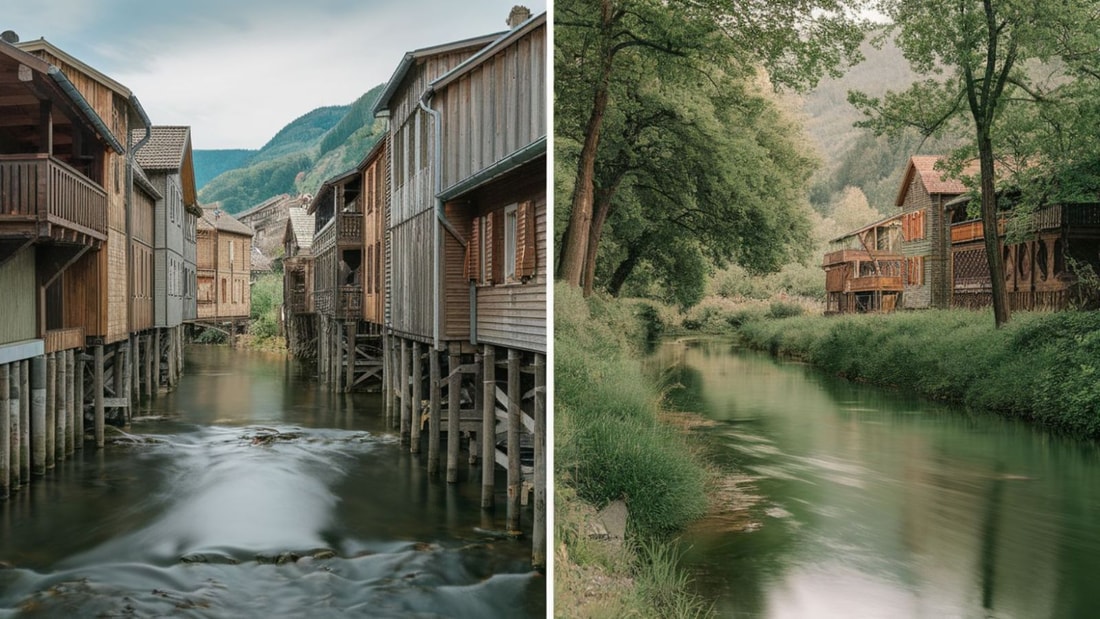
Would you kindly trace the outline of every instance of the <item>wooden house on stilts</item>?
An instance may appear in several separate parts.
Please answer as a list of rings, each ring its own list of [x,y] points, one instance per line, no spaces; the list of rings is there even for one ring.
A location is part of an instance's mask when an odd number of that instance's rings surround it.
[[[823,266],[826,273],[826,313],[890,312],[897,308],[899,299],[904,289],[903,271],[905,266],[905,258],[900,252],[902,237],[902,216],[898,215],[874,223],[830,241],[829,250],[824,257]]]
[[[421,430],[427,429],[428,473],[441,473],[441,435],[446,432],[446,480],[458,482],[461,441],[466,437],[469,461],[481,463],[483,508],[494,506],[494,478],[498,463],[507,475],[506,529],[519,530],[522,503],[534,496],[534,564],[545,564],[545,371],[547,298],[546,227],[546,18],[517,7],[509,19],[510,32],[407,53],[374,110],[389,119],[391,189],[386,260],[386,407],[398,421],[402,440],[415,452],[420,450]]]
[[[283,237],[284,253],[283,265],[284,279],[283,320],[288,352],[295,358],[316,361],[317,332],[313,298],[313,264],[312,247],[314,231],[314,217],[303,207],[290,207]]]

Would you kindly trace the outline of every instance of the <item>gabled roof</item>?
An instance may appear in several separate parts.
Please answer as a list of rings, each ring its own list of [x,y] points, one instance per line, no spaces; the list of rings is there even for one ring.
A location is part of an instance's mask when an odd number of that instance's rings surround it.
[[[546,25],[546,11],[538,15],[529,18],[511,30],[504,33],[491,43],[446,73],[432,81],[430,85],[431,89],[438,89],[443,87],[469,72],[490,58],[499,50],[505,48],[537,28]]]
[[[15,43],[14,45],[20,49],[30,53],[43,51],[77,68],[117,93],[128,99],[133,94],[128,88],[94,68],[57,47],[57,46],[43,38],[35,40]]]
[[[830,244],[859,234],[873,228],[896,224],[900,226],[903,214],[899,214],[884,218],[854,230],[847,232],[829,240]]]
[[[372,110],[372,116],[377,116],[383,111],[389,109],[389,104],[391,99],[397,91],[410,69],[420,60],[424,58],[467,49],[475,49],[485,47],[506,33],[495,33],[492,34],[419,49],[408,52],[404,55]]]
[[[219,231],[251,237],[254,235],[253,231],[247,226],[240,222],[231,215],[218,208],[212,207],[203,207],[203,214],[197,223],[198,229],[216,229]]]
[[[297,207],[291,207],[289,210],[289,217],[287,225],[288,233],[293,232],[299,248],[303,250],[307,250],[311,249],[315,228],[315,218],[309,214],[305,208]],[[284,241],[287,240],[284,234]]]
[[[315,194],[307,207],[307,212],[311,214],[315,212],[322,201],[328,199],[329,190],[338,185],[344,184],[360,176],[360,170],[358,167],[340,173],[324,181]]]
[[[945,176],[943,172],[936,170],[935,165],[944,157],[939,155],[916,155],[911,157],[902,180],[896,200],[895,205],[901,207],[904,202],[914,175],[919,176],[922,184],[927,192],[931,195],[957,195],[967,192],[967,187],[959,180]],[[972,176],[978,173],[978,161],[968,164],[963,171],[963,176]]]
[[[167,170],[178,171],[183,167],[187,147],[190,143],[190,126],[152,126],[150,138],[136,153],[136,161],[146,170]],[[145,128],[138,128],[131,131],[132,140],[135,144],[145,137]]]

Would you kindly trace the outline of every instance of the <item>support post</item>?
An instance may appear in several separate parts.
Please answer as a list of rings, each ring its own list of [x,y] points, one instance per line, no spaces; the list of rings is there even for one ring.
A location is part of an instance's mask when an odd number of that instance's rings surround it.
[[[57,373],[54,393],[55,401],[55,461],[59,463],[64,461],[66,456],[66,432],[68,413],[67,401],[68,385],[67,351],[56,352]]]
[[[520,391],[520,355],[516,349],[508,349],[507,394],[508,400],[507,431],[507,531],[518,531],[520,527],[520,515],[522,484],[522,474],[520,458],[520,404],[522,395]]]
[[[151,385],[151,394],[158,395],[160,390],[161,362],[161,329],[155,328],[153,336],[152,358],[153,372],[153,381]]]
[[[122,375],[121,382],[116,378],[116,386],[115,397],[126,397],[125,415],[127,420],[131,417],[134,406],[138,401],[130,387],[134,383],[138,381],[139,372],[135,371],[135,362],[137,358],[137,338],[135,337],[132,345],[128,344],[119,345],[116,350],[116,358],[121,354],[121,359],[116,359],[116,376]]]
[[[55,467],[56,449],[57,386],[57,366],[56,353],[49,353],[47,357],[46,418],[46,469]]]
[[[405,446],[410,445],[411,421],[411,410],[409,377],[410,363],[410,342],[403,338],[401,342],[400,363],[400,445]]]
[[[460,398],[462,375],[460,369],[461,360],[459,344],[450,342],[449,347],[448,408],[448,437],[446,482],[455,484],[458,480],[458,466],[461,437],[460,423],[461,419],[460,413],[461,403]]]
[[[21,364],[20,389],[21,395],[20,402],[21,458],[20,456],[21,477],[25,483],[29,484],[31,476],[31,412],[32,406],[31,379],[30,375],[32,365],[32,361],[24,360]]]
[[[0,414],[0,499],[6,499],[10,496],[11,476],[11,426],[8,412],[10,408],[10,377],[9,364],[1,364],[0,369],[0,410],[4,414]]]
[[[32,473],[37,476],[44,476],[46,471],[47,427],[47,358],[43,355],[38,355],[31,362],[31,371],[30,384],[32,397],[31,412]]]
[[[429,346],[430,372],[430,409],[429,448],[427,469],[429,476],[438,476],[440,465],[440,450],[441,394],[440,363],[439,358],[440,352]]]
[[[481,508],[490,509],[494,507],[495,439],[496,382],[495,375],[496,368],[495,347],[491,345],[485,345],[483,354],[482,423],[482,485]]]
[[[67,379],[65,393],[65,406],[67,415],[65,426],[65,453],[66,457],[71,456],[75,451],[74,438],[75,440],[74,432],[76,420],[75,401],[76,368],[75,365],[75,350],[67,350],[65,354],[66,373]]]
[[[104,410],[104,370],[103,345],[96,345],[94,349],[94,372],[93,385],[94,407],[94,421],[95,443],[97,448],[104,448],[104,442],[105,427]]]
[[[153,363],[154,351],[152,351],[152,336],[147,334],[144,338],[145,384],[145,394],[148,399],[152,399],[156,395],[155,380],[153,374]]]
[[[422,423],[422,387],[423,371],[421,343],[415,340],[412,344],[412,378],[410,403],[411,407],[410,448],[411,453],[416,454],[420,453],[420,434]]]
[[[345,391],[350,393],[354,385],[355,371],[354,373],[357,354],[357,320],[348,320],[345,326],[345,330],[346,344],[345,348],[346,352]]]
[[[85,392],[84,388],[85,362],[82,354],[76,354],[76,373],[77,379],[75,384],[76,402],[75,406],[76,410],[74,434],[75,449],[82,450],[83,448],[85,427],[84,426],[84,396]]]
[[[471,405],[471,410],[475,415],[481,410],[483,399],[483,359],[480,351],[475,351],[474,355],[474,365],[476,369],[473,378],[473,391]],[[478,464],[481,451],[480,445],[474,442],[474,435],[470,433],[468,441],[468,462],[471,467]],[[480,431],[476,432],[476,434],[480,440],[481,435]]]
[[[547,486],[546,447],[546,368],[544,356],[536,353],[534,363],[535,388],[534,393],[534,490],[534,510],[532,560],[533,566],[537,569],[546,569]]]
[[[21,390],[21,370],[23,365],[21,361],[11,363],[9,368],[10,394],[8,413],[10,420],[11,477],[12,476],[11,486],[13,490],[17,490],[21,487],[24,478],[22,472],[26,464],[21,460],[22,456],[21,403],[22,399],[26,397],[25,392]]]
[[[383,391],[384,413],[385,418],[388,422],[394,415],[394,395],[392,387],[392,374],[394,370],[391,363],[390,353],[391,347],[391,336],[388,334],[383,334],[382,344],[383,375],[382,379]]]

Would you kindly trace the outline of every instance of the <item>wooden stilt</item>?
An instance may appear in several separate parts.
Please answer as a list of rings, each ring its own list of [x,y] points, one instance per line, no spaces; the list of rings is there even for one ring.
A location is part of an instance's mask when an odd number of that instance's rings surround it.
[[[461,362],[460,349],[458,343],[450,343],[449,348],[448,405],[448,437],[446,482],[455,484],[458,480],[458,467],[461,429],[460,401],[461,383],[462,375],[460,369]]]
[[[82,354],[76,354],[76,371],[75,392],[76,398],[75,407],[76,409],[74,433],[75,449],[82,450],[84,441],[84,403],[84,386],[85,362]]]
[[[153,337],[152,355],[153,379],[151,385],[150,392],[155,396],[159,394],[161,385],[161,373],[162,369],[161,354],[161,329],[154,329]]]
[[[417,455],[420,451],[420,434],[422,425],[423,375],[422,351],[420,342],[414,341],[412,345],[411,355],[412,367],[412,378],[410,404],[411,409],[410,422],[410,452]]]
[[[155,352],[152,348],[153,340],[152,335],[147,335],[143,337],[144,345],[145,386],[145,396],[150,399],[156,396],[156,383],[153,372]]]
[[[94,374],[93,383],[94,409],[94,421],[95,443],[97,448],[103,448],[105,437],[104,397],[104,368],[103,345],[96,345],[94,348]]]
[[[481,438],[482,442],[482,485],[481,508],[486,509],[494,508],[494,480],[496,448],[495,444],[496,410],[495,347],[486,344],[483,355],[482,422]]]
[[[520,528],[520,515],[522,484],[522,473],[520,459],[520,429],[521,425],[520,412],[521,395],[520,390],[520,356],[517,350],[509,348],[508,355],[507,395],[508,399],[507,432],[507,530],[517,532]]]
[[[69,412],[67,397],[68,391],[68,368],[66,351],[56,352],[57,378],[55,391],[56,403],[55,426],[55,461],[59,463],[66,459],[66,439],[67,423]]]
[[[544,356],[536,353],[534,363],[534,376],[535,380],[534,401],[534,518],[532,536],[533,543],[532,552],[532,564],[537,569],[544,569],[546,564],[547,491],[546,448],[546,370]]]
[[[66,411],[65,434],[65,454],[66,458],[74,454],[75,450],[74,440],[75,412],[75,387],[76,381],[75,350],[67,350],[65,354],[66,375],[67,379],[65,385],[65,407]]]
[[[6,499],[10,496],[11,486],[11,426],[8,412],[10,408],[10,375],[9,364],[1,364],[0,369],[0,410],[4,414],[0,414],[0,499]]]
[[[475,414],[481,410],[483,399],[483,360],[481,352],[474,353],[474,364],[476,368],[473,384],[474,389],[471,408]],[[478,464],[481,452],[481,446],[474,442],[474,436],[470,435],[467,447],[469,459],[469,466],[475,466]],[[480,439],[482,431],[477,431],[476,435]]]
[[[21,394],[20,403],[21,457],[20,456],[21,477],[25,483],[30,483],[31,473],[31,424],[32,394],[30,386],[31,382],[31,372],[32,362],[24,359],[21,363],[20,390]]]
[[[403,446],[410,444],[411,420],[411,410],[409,377],[410,363],[410,344],[408,340],[402,339],[401,344],[399,373],[400,377],[400,441]]]
[[[46,469],[54,468],[56,462],[57,398],[57,366],[56,353],[49,353],[47,357],[46,428]]]
[[[140,382],[141,382],[140,358],[139,354],[140,350],[140,336],[132,335],[128,340],[128,344],[122,345],[128,348],[126,358],[127,362],[124,368],[124,376],[129,379],[126,381],[129,385],[130,394],[129,399],[130,408],[139,403],[141,398]],[[122,396],[116,392],[117,398]]]
[[[139,399],[134,395],[138,390],[130,388],[138,382],[139,372],[135,371],[135,366],[137,350],[137,338],[131,338],[132,343],[119,345],[117,349],[116,355],[121,354],[121,360],[116,360],[116,396],[125,398],[125,417],[128,423],[135,405]],[[122,377],[121,383],[117,379],[120,372]]]
[[[31,363],[31,371],[30,384],[32,396],[31,418],[32,462],[32,473],[37,476],[45,475],[47,456],[47,400],[48,364],[47,359],[43,354],[34,358]]]
[[[440,468],[440,448],[441,396],[440,362],[439,358],[440,352],[429,346],[430,384],[429,443],[427,468],[429,476],[437,476]]]
[[[391,378],[393,371],[390,355],[391,337],[389,334],[384,334],[382,344],[383,370],[383,391],[384,415],[387,422],[394,416],[394,396],[392,387]]]
[[[357,329],[358,325],[356,320],[348,320],[345,326],[345,336],[346,340],[345,345],[345,360],[346,364],[345,369],[345,391],[350,393],[355,383],[355,365],[357,353],[356,349],[357,335]]]
[[[12,479],[11,486],[13,490],[18,490],[23,482],[23,469],[26,465],[21,460],[22,456],[21,401],[26,395],[21,389],[21,377],[23,362],[13,362],[9,368],[10,395],[8,412],[10,427],[11,473]]]

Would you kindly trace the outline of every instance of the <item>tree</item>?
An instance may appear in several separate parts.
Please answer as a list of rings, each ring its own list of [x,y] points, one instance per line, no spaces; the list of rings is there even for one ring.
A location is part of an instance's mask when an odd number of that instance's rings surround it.
[[[962,158],[976,154],[980,165],[979,184],[985,249],[990,269],[995,323],[1000,328],[1010,317],[998,239],[998,208],[994,182],[997,139],[1012,132],[1003,121],[1016,105],[1052,105],[1058,98],[1054,93],[1074,78],[1071,71],[1096,41],[1088,31],[1095,29],[1097,2],[1082,0],[930,0],[926,1],[882,0],[877,8],[894,22],[887,32],[895,33],[906,58],[917,72],[928,77],[901,93],[888,93],[881,99],[850,92],[849,100],[871,118],[863,124],[880,132],[915,126],[926,137],[965,127],[971,132],[970,144],[954,157],[957,172]],[[1041,80],[1027,69],[1057,59],[1066,63],[1048,64]]]
[[[557,131],[565,133],[567,147],[576,149],[576,170],[559,253],[558,277],[591,292],[601,237],[622,182],[635,170],[628,167],[639,160],[627,161],[628,169],[604,170],[609,176],[600,176],[601,143],[609,114],[615,116],[620,94],[637,92],[639,84],[653,75],[636,69],[645,67],[667,78],[676,73],[702,82],[715,73],[746,78],[762,64],[776,83],[792,86],[808,86],[826,71],[834,71],[842,60],[856,58],[862,34],[851,3],[838,0],[743,0],[738,2],[666,0],[564,0],[556,5],[555,102]],[[644,131],[647,120],[643,109],[634,126]]]

